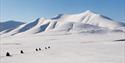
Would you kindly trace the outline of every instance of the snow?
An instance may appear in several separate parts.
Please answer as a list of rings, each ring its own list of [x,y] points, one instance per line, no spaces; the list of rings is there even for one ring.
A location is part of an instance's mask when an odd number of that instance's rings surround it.
[[[19,33],[19,35],[22,34],[34,34],[40,31],[44,31],[45,30],[41,28],[46,28],[44,27],[50,23],[44,20],[46,19],[42,18],[40,19],[38,21],[34,21],[37,23],[35,25],[31,27],[31,25],[30,27],[29,25],[30,29],[25,31],[21,33]],[[34,23],[30,24],[32,25]]]
[[[25,23],[21,22],[10,20],[11,21],[4,22],[0,22],[0,32],[7,30],[6,31],[5,33],[6,33],[18,27],[23,24]]]
[[[104,16],[88,10],[88,11],[82,13],[76,14],[59,14],[59,15],[55,17],[50,19],[40,18],[32,22],[19,25],[12,27],[9,28],[8,26],[9,25],[3,25],[8,27],[4,27],[0,33],[1,40],[0,41],[0,62],[3,63],[123,63],[125,62],[124,58],[124,54],[125,40],[124,42],[125,36],[125,24],[123,23],[117,22],[109,18]],[[8,52],[13,56],[9,57],[6,56],[6,52]],[[40,48],[43,50],[39,51],[35,51],[36,48]],[[24,54],[19,53],[22,49],[24,52]],[[47,47],[50,46],[49,50],[44,48]],[[10,30],[12,31],[9,31],[8,30],[8,28]],[[8,31],[9,32],[5,33],[7,31]],[[13,24],[12,24],[10,25],[15,25]]]
[[[74,33],[89,32],[94,32],[92,31],[97,32],[95,33],[102,31],[100,32],[105,31],[111,31],[115,32],[113,31],[125,32],[125,24],[120,22],[117,22],[107,17],[100,14],[98,14],[89,10],[85,11],[87,12],[83,12],[78,14],[59,14],[58,16],[51,19],[46,19],[42,17],[43,18],[38,18],[38,19],[32,22],[24,24],[24,25],[14,28],[13,30],[7,33],[2,32],[6,30],[6,29],[1,32],[0,33],[2,36],[3,37],[7,37],[13,35],[28,35],[40,33],[45,32],[68,32],[72,33],[76,32]]]
[[[3,30],[5,31],[1,31],[0,34],[0,35],[4,34],[7,30]]]
[[[113,29],[117,27],[124,27],[124,24],[122,23],[117,22],[109,18],[99,14],[97,14],[93,12],[88,10],[88,11],[78,14],[66,15],[61,15],[63,16],[59,19],[58,17],[58,21],[62,22],[61,23],[66,21],[67,23],[67,21],[70,22],[68,21],[73,22],[80,22],[86,24],[97,25],[95,26],[105,27],[111,29]]]
[[[124,39],[125,37],[124,33],[120,33],[116,32],[114,33],[113,33],[95,34],[83,34],[85,33],[77,34],[65,34],[55,35],[45,33],[40,35],[38,34],[39,35],[21,36],[20,37],[14,36],[6,38],[2,38],[1,43],[0,61],[3,63],[124,63],[124,53],[125,41],[115,41],[113,40]],[[10,52],[12,55],[12,57],[6,57],[5,54],[6,52]],[[35,51],[36,48],[40,48],[43,50],[41,51]],[[49,46],[52,48],[45,50],[44,47],[46,47]],[[23,50],[24,52],[24,54],[20,54],[20,50]]]
[[[2,35],[3,36],[5,37],[17,34],[18,32],[19,34],[19,30],[28,24],[24,24],[22,25],[21,25],[13,30],[7,33]]]

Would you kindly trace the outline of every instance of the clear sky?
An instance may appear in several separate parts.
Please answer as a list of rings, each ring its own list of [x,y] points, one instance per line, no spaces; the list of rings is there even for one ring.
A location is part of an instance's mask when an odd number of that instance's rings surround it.
[[[0,0],[0,21],[15,20],[19,21],[28,22],[32,21],[40,17],[50,18],[53,17],[58,14],[63,13],[67,14],[72,13],[79,13],[83,12],[87,10],[90,10],[106,16],[111,18],[117,21],[125,22],[125,0]]]

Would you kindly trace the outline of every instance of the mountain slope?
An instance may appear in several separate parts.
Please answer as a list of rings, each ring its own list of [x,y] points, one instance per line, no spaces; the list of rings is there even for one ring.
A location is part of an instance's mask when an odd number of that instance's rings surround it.
[[[5,33],[1,36],[8,37],[6,36],[11,36],[16,34],[19,33],[20,29],[24,27],[25,25],[26,27],[26,24],[22,24],[24,25],[21,25],[13,30],[7,33]]]
[[[7,32],[8,32],[18,27],[23,24],[25,24],[23,22],[19,22],[11,20],[10,21],[4,22],[0,22],[0,32],[4,31]]]
[[[56,20],[60,21],[61,23],[64,22],[81,22],[81,23],[93,25],[101,27],[105,27],[111,29],[113,29],[119,27],[124,27],[125,25],[125,24],[118,22],[115,21],[109,18],[99,14],[97,14],[88,10],[88,11],[78,14],[66,15],[61,15],[61,17]],[[59,16],[60,16],[60,15],[59,14]]]
[[[21,34],[33,34],[44,31],[48,25],[50,23],[43,18],[41,18],[37,20],[29,24],[34,26],[29,27],[30,28],[25,31],[20,33]],[[24,29],[28,27],[25,27],[29,25],[27,25],[24,27]],[[33,25],[34,23],[35,22],[35,25]]]

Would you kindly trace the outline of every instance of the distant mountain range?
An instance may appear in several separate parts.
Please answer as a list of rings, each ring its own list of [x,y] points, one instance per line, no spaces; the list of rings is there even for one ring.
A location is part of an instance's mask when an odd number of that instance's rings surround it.
[[[8,32],[14,29],[23,24],[25,23],[21,22],[10,20],[11,21],[4,22],[0,22],[0,32],[3,31],[7,30],[5,31]]]
[[[23,35],[21,34],[35,34],[45,32],[67,32],[71,33],[76,32],[82,33],[87,32],[91,32],[95,33],[93,32],[106,31],[116,31],[125,32],[125,24],[120,22],[114,21],[114,20],[107,17],[93,12],[89,10],[86,11],[82,13],[76,14],[70,14],[72,15],[66,14],[60,14],[55,17],[50,19],[40,18],[39,18],[33,22],[29,23],[26,23],[14,21],[10,20],[12,21],[2,22],[0,22],[0,33],[1,35],[10,36],[19,34]]]

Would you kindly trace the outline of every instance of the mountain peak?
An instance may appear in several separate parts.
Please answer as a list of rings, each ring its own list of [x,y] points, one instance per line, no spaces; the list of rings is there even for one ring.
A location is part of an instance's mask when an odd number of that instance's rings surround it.
[[[58,14],[58,15],[50,19],[57,19],[61,18],[64,14]]]
[[[82,13],[84,14],[96,14],[96,13],[89,10],[88,10],[84,12]]]
[[[90,12],[91,13],[93,11],[87,10],[84,12]]]
[[[41,19],[40,17],[37,24],[41,24],[46,20],[43,16]]]

